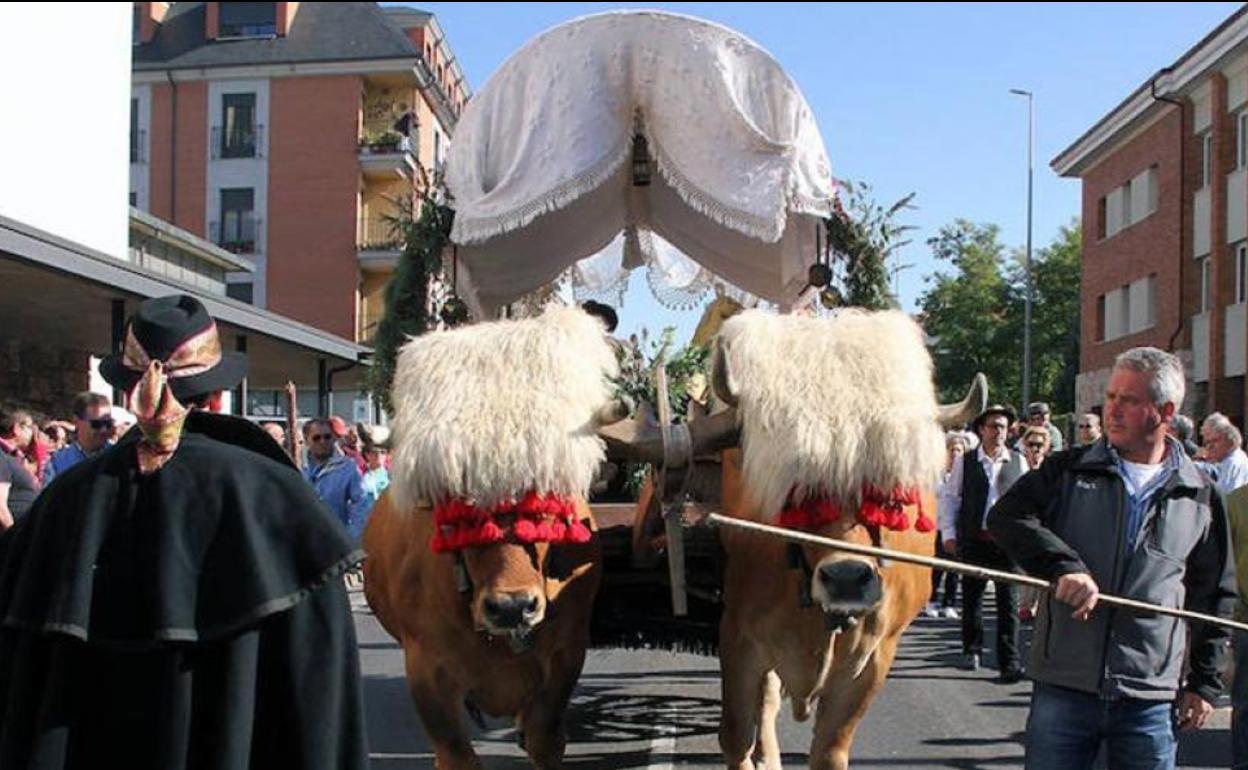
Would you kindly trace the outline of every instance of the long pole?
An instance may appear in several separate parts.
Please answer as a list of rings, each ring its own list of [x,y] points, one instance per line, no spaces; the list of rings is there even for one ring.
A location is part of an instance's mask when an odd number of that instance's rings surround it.
[[[1027,97],[1028,107],[1027,200],[1027,227],[1025,261],[1024,343],[1022,385],[1022,404],[1024,408],[1031,402],[1031,340],[1033,289],[1032,268],[1033,198],[1034,158],[1034,98],[1032,92],[1020,89],[1011,89],[1010,93]]]
[[[888,560],[933,567],[979,578],[1005,581],[1052,591],[1056,586],[1039,578],[977,566],[961,562],[851,543],[747,520],[738,519],[712,512],[704,518],[710,523],[775,536],[789,541],[821,546],[856,554]],[[1107,594],[1099,594],[1098,602],[1140,611],[1166,615],[1248,631],[1248,624],[1225,618],[1175,608],[1171,608]]]

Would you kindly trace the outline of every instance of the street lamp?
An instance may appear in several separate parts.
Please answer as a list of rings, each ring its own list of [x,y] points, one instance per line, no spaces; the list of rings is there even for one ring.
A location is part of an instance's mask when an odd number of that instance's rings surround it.
[[[1031,399],[1031,337],[1033,290],[1032,269],[1033,158],[1034,148],[1034,100],[1032,92],[1020,89],[1009,89],[1012,94],[1026,97],[1028,106],[1027,198],[1027,229],[1025,263],[1024,344],[1022,386],[1022,405],[1025,410]]]

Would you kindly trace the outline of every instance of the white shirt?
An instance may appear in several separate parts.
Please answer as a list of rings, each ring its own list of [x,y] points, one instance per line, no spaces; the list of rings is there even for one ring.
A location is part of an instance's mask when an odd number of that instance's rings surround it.
[[[1229,494],[1240,487],[1248,484],[1248,455],[1240,448],[1236,448],[1221,461],[1213,466],[1216,474],[1216,487],[1225,495]]]
[[[952,539],[956,538],[956,518],[961,505],[961,494],[963,483],[964,458],[960,458],[955,462],[943,487],[938,506],[938,526],[943,539]],[[1001,470],[1009,463],[1022,463],[1021,457],[1002,446],[994,457],[988,457],[981,445],[976,451],[976,457],[988,478],[989,486],[985,507],[981,515],[980,528],[986,528],[987,513],[997,501],[1004,490],[999,489],[998,480]]]

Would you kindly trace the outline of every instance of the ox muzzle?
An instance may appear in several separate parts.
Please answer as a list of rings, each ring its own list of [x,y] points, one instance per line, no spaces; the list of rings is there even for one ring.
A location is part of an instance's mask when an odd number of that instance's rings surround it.
[[[812,596],[827,617],[829,627],[838,630],[855,625],[860,618],[878,607],[883,598],[883,583],[876,565],[870,562],[855,558],[830,557],[821,560],[813,571],[812,580]]]

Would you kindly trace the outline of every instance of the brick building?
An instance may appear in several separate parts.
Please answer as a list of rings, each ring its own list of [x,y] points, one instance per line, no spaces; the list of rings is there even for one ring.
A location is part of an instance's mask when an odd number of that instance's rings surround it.
[[[1189,384],[1186,411],[1198,417],[1218,409],[1242,425],[1245,412],[1244,376],[1248,368],[1248,305],[1245,284],[1248,267],[1248,9],[1240,9],[1172,64],[1168,63],[1055,158],[1050,165],[1058,174],[1082,180],[1081,360],[1076,389],[1077,410],[1099,407],[1115,355],[1129,348],[1147,344],[1177,352],[1185,361]]]
[[[130,157],[131,204],[252,261],[257,271],[229,276],[229,295],[364,345],[370,342],[383,311],[384,288],[397,263],[400,248],[388,222],[440,167],[469,90],[434,16],[406,7],[381,7],[374,3],[300,3],[134,3]],[[341,374],[337,391],[343,401],[364,405],[359,370]],[[255,391],[256,407],[274,395]]]

